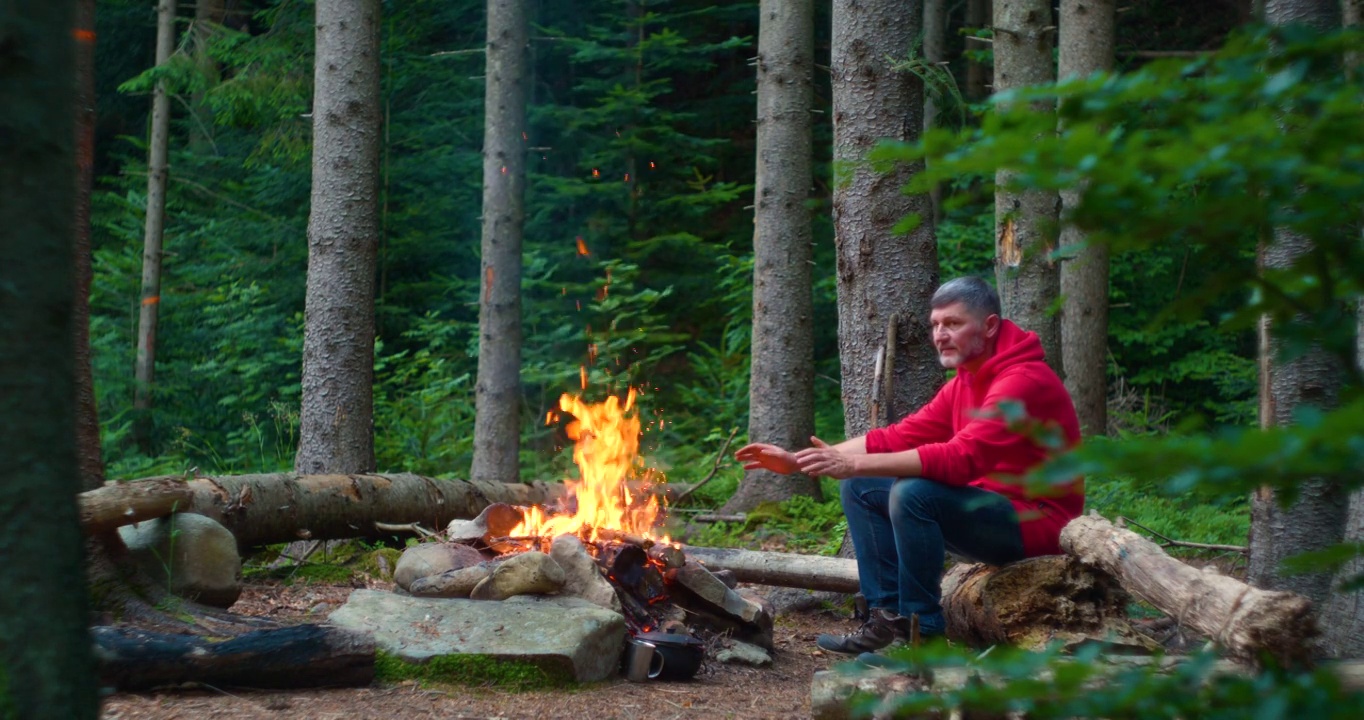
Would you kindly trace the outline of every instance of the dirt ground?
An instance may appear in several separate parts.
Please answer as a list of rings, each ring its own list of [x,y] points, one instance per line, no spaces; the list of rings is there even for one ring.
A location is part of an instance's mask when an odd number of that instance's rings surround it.
[[[433,686],[411,682],[347,689],[271,691],[230,688],[175,689],[136,694],[118,693],[104,699],[103,720],[149,720],[279,718],[318,720],[413,720],[431,718],[576,718],[582,720],[624,720],[636,718],[732,718],[736,720],[809,717],[811,676],[845,659],[818,651],[813,641],[820,632],[848,632],[855,627],[852,621],[826,610],[780,615],[776,622],[774,663],[766,669],[707,662],[693,681],[633,683],[617,678],[573,689],[513,692],[491,687]],[[345,602],[352,585],[285,584],[271,581],[246,586],[233,612],[276,618],[283,621],[317,621]],[[387,588],[387,584],[371,580],[370,587]]]

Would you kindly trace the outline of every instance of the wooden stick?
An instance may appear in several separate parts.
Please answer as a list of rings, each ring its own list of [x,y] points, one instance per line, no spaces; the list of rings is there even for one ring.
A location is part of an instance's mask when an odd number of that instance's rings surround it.
[[[708,474],[703,480],[687,489],[673,500],[671,504],[679,504],[697,490],[712,480],[715,476],[725,456],[727,449],[735,436],[739,428],[735,425],[717,454],[712,467]]]
[[[892,420],[891,415],[894,404],[894,374],[896,350],[898,321],[898,313],[892,313],[889,319],[886,332],[885,351],[884,376],[881,390],[882,398],[881,404],[885,411],[885,421],[888,425]]]
[[[1248,547],[1243,546],[1220,544],[1212,544],[1175,540],[1155,531],[1128,518],[1120,516],[1117,523],[1120,528],[1125,524],[1137,527],[1164,541],[1161,547],[1180,547],[1241,553],[1248,554]]]
[[[730,522],[743,522],[747,519],[745,513],[727,515],[723,514],[705,514],[696,516],[690,519],[695,522],[707,523]]]
[[[426,529],[416,522],[401,524],[397,524],[381,522],[376,521],[374,524],[376,529],[385,532],[410,532],[418,535],[424,538],[432,537],[437,534]]]

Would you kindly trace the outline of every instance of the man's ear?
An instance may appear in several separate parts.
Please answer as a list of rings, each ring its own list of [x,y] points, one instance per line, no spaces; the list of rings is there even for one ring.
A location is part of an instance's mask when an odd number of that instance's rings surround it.
[[[985,335],[987,339],[994,339],[1002,326],[1002,320],[998,314],[990,314],[985,320]]]

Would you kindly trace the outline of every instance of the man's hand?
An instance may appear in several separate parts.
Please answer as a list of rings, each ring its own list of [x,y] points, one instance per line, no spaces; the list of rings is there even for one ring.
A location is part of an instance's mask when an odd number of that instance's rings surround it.
[[[735,453],[735,459],[743,463],[744,470],[764,469],[781,474],[793,474],[801,471],[796,455],[777,446],[764,443],[752,443],[742,448]]]
[[[857,474],[854,457],[831,446],[816,437],[811,437],[812,447],[795,453],[795,458],[801,471],[814,476],[824,475],[837,479],[844,479]]]

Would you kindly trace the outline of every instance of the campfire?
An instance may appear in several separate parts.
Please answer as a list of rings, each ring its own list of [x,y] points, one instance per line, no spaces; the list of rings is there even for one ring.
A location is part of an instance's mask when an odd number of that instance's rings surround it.
[[[631,679],[650,677],[684,679],[696,671],[706,646],[729,636],[771,649],[771,616],[758,596],[747,597],[735,590],[733,581],[688,560],[680,545],[658,531],[667,514],[652,480],[633,479],[643,465],[639,453],[640,426],[633,388],[623,399],[613,396],[596,405],[565,393],[560,400],[560,411],[573,417],[565,429],[575,444],[573,454],[580,478],[567,481],[565,500],[553,507],[519,507],[493,503],[472,521],[456,520],[446,531],[452,555],[461,556],[449,569],[413,580],[405,588],[414,595],[498,600],[521,594],[574,595],[623,614],[628,634],[624,670]],[[558,416],[550,412],[546,422],[556,422]]]

